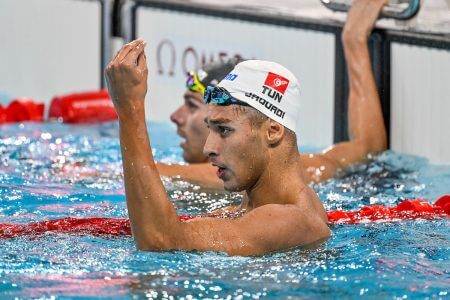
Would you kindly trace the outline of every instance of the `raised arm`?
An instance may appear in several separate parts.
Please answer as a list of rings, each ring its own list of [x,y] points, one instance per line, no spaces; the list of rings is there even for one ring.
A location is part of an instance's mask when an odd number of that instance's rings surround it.
[[[127,206],[133,235],[138,246],[150,243],[156,247],[164,238],[166,229],[174,227],[180,224],[175,209],[167,197],[166,193],[155,164],[150,146],[145,119],[144,101],[147,90],[147,77],[148,73],[146,59],[144,51],[145,43],[139,39],[124,46],[106,68],[105,73],[109,91],[119,117],[120,136]]]
[[[342,38],[348,71],[349,83],[348,129],[350,137],[350,141],[336,144],[327,149],[320,155],[302,155],[304,164],[314,166],[325,166],[323,172],[317,172],[319,181],[332,177],[337,169],[347,167],[358,162],[364,161],[370,153],[374,153],[386,150],[387,144],[387,136],[379,97],[373,74],[368,47],[368,38],[382,8],[387,0],[354,0],[342,33]]]

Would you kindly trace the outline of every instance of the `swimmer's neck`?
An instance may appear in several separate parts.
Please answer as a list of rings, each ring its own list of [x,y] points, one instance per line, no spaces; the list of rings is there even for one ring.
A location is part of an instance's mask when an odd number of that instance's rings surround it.
[[[304,189],[306,185],[302,175],[298,171],[300,168],[300,157],[297,151],[287,159],[280,161],[272,159],[268,164],[264,171],[255,184],[250,188],[245,191],[244,198],[241,207],[247,211],[268,204],[294,204],[298,199],[299,195]]]

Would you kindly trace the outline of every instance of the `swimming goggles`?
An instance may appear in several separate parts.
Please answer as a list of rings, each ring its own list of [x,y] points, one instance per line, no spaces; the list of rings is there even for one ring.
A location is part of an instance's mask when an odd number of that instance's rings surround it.
[[[211,102],[218,105],[228,105],[233,104],[245,106],[249,106],[248,104],[242,101],[236,99],[231,96],[231,95],[226,89],[222,87],[218,87],[208,86],[206,91],[204,94],[204,103],[207,104]]]
[[[188,77],[186,83],[187,88],[191,91],[196,92],[203,94],[205,93],[206,89],[204,85],[200,81],[196,72],[193,71],[188,73]]]

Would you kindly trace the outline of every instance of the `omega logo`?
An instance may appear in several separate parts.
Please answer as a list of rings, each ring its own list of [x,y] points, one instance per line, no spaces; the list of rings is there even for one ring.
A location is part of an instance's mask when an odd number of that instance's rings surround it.
[[[243,57],[239,54],[231,55],[223,50],[216,53],[212,51],[198,50],[191,46],[187,47],[181,51],[177,49],[172,41],[168,39],[162,39],[159,43],[156,50],[156,55],[157,71],[159,75],[164,75],[172,77],[177,75],[178,71],[184,75],[193,69],[197,69],[208,63],[215,61],[220,61],[224,62],[229,59],[234,57],[239,59]],[[180,57],[177,56],[181,53]]]

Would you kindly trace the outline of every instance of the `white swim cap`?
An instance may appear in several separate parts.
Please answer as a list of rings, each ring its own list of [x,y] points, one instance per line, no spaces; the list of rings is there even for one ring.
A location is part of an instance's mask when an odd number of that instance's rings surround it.
[[[295,132],[300,108],[300,93],[298,81],[294,75],[287,69],[279,64],[270,61],[252,60],[247,60],[236,65],[234,69],[217,85],[224,88],[235,98],[248,104],[273,120],[278,122],[287,128]]]

